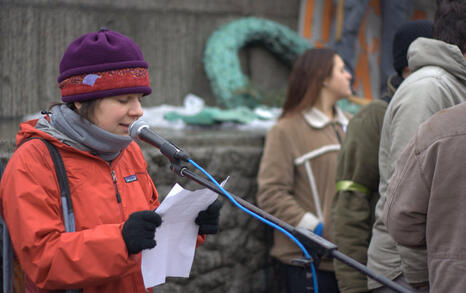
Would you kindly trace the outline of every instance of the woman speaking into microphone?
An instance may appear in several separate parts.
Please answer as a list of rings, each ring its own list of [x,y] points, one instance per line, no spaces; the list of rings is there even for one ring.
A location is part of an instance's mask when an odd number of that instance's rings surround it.
[[[147,164],[139,147],[129,135],[128,127],[143,114],[141,99],[151,93],[148,66],[138,45],[124,34],[102,28],[97,32],[88,33],[73,41],[66,50],[60,64],[59,86],[63,103],[53,105],[46,114],[38,119],[21,123],[17,138],[17,149],[8,163],[0,185],[1,212],[8,227],[15,252],[21,268],[24,272],[24,285],[26,292],[44,292],[39,290],[81,290],[85,292],[146,292],[141,273],[141,250],[152,248],[156,245],[154,234],[157,227],[164,224],[161,218],[154,210],[159,204],[157,191],[147,171]],[[59,182],[63,179],[56,175],[54,164],[47,146],[47,141],[56,149],[61,157],[66,171],[64,175],[68,182],[70,201],[68,207],[74,214],[70,220],[64,213]],[[196,219],[199,229],[198,243],[202,242],[205,234],[216,233],[221,202],[217,200],[205,211],[201,211]]]

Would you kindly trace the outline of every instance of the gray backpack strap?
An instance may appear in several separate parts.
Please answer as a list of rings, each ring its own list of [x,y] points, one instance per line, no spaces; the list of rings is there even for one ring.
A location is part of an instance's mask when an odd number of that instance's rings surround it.
[[[66,170],[61,156],[56,148],[49,142],[47,140],[41,139],[45,143],[48,148],[55,166],[57,176],[59,183],[61,195],[61,199],[63,212],[64,223],[66,232],[75,232],[75,219],[74,214],[69,187],[68,178],[66,174]],[[69,289],[64,292],[69,293],[77,293],[82,291],[77,289]]]
[[[75,219],[74,215],[66,170],[61,156],[56,148],[51,143],[44,139],[37,137],[32,137],[22,142],[18,147],[27,141],[33,139],[39,139],[45,143],[51,155],[54,165],[60,189],[64,223],[66,232],[75,232]],[[3,269],[4,267],[3,276],[3,292],[8,293],[13,292],[13,277],[14,273],[13,262],[13,250],[6,225],[1,218],[1,223],[3,226]],[[79,289],[69,289],[64,292],[71,293],[83,292]]]
[[[57,177],[60,188],[61,198],[63,213],[64,223],[66,232],[75,232],[75,221],[70,192],[69,187],[68,179],[63,161],[61,156],[56,148],[49,142],[47,140],[41,139],[46,145],[50,153],[55,166],[56,172]]]

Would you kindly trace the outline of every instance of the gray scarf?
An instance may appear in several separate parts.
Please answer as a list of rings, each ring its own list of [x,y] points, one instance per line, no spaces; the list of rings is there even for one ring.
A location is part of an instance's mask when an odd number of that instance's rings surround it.
[[[44,118],[40,119],[37,128],[53,136],[64,143],[80,150],[87,151],[94,155],[96,155],[107,161],[111,161],[117,157],[132,141],[131,136],[122,136],[111,133],[103,129],[98,127],[72,110],[68,106],[61,104],[51,108],[50,123]]]

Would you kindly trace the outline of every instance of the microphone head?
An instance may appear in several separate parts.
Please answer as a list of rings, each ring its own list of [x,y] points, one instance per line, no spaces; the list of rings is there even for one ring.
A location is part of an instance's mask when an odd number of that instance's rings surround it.
[[[134,139],[138,139],[139,137],[138,138],[141,129],[147,127],[149,127],[148,123],[142,120],[137,120],[133,122],[132,122],[129,127],[129,132],[130,136]]]

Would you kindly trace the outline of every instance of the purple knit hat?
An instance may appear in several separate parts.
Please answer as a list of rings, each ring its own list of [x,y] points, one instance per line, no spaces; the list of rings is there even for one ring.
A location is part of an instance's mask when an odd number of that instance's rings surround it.
[[[86,101],[106,97],[132,93],[143,93],[143,95],[147,95],[151,93],[148,70],[148,64],[144,60],[142,52],[136,43],[126,36],[120,33],[106,29],[102,29],[97,32],[88,33],[78,38],[69,45],[60,63],[60,73],[58,80],[63,102]]]

